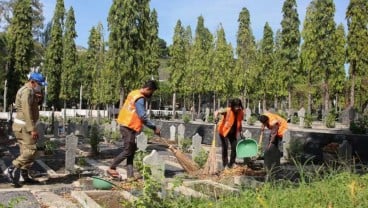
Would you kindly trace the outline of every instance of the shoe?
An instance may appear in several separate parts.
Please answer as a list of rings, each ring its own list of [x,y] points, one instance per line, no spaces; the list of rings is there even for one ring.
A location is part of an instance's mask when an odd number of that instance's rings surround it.
[[[120,176],[120,174],[114,169],[109,168],[107,171],[107,174],[114,178],[119,178]]]
[[[15,167],[12,165],[10,166],[4,171],[4,175],[6,175],[9,180],[13,185],[13,186],[17,188],[21,186],[19,182],[20,176],[20,169]]]
[[[22,169],[21,170],[21,177],[23,178],[23,182],[26,184],[39,184],[40,182],[30,177],[29,172],[28,170]]]

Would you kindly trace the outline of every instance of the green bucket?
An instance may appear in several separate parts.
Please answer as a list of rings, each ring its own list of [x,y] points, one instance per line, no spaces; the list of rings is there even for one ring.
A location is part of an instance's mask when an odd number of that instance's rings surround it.
[[[238,158],[244,158],[253,157],[257,155],[258,151],[258,147],[257,142],[253,139],[247,138],[245,139],[240,139],[237,144],[236,149],[236,153]]]
[[[92,176],[93,179],[92,184],[94,188],[104,190],[108,190],[112,189],[112,186],[115,185],[111,182],[96,176]]]

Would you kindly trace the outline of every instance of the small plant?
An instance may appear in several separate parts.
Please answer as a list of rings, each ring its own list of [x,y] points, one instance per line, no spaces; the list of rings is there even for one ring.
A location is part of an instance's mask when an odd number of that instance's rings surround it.
[[[19,207],[19,204],[17,207],[17,203],[18,204],[21,202],[26,200],[26,197],[20,196],[19,197],[11,198],[7,205],[5,204],[0,203],[0,208],[10,208]]]
[[[366,134],[368,127],[368,116],[366,115],[354,121],[352,121],[350,122],[350,126],[349,128],[352,133],[357,134]]]
[[[311,114],[306,114],[304,118],[304,128],[312,128],[312,123],[313,119]]]
[[[93,155],[98,155],[99,151],[98,145],[100,141],[100,135],[99,128],[96,122],[95,121],[91,128],[90,133],[90,140],[91,150]]]
[[[291,123],[294,124],[298,124],[299,122],[299,117],[295,115],[294,114],[291,118]]]
[[[336,113],[335,115],[334,111],[332,111],[328,113],[325,119],[326,127],[329,128],[334,128],[336,124]]]
[[[206,151],[202,148],[201,149],[199,153],[194,159],[194,160],[199,166],[201,168],[204,166],[207,160],[208,156],[208,152]]]
[[[185,113],[182,117],[182,119],[185,124],[190,122],[191,118],[190,115],[186,114]]]
[[[252,116],[248,118],[250,119],[247,120],[247,124],[251,126],[253,126],[257,120],[257,117],[256,116]]]
[[[285,111],[279,110],[277,113],[278,115],[285,119],[288,119],[287,113]]]
[[[179,145],[180,146],[181,146],[182,151],[187,152],[189,152],[189,150],[192,144],[192,140],[189,138],[186,138],[182,139]]]
[[[149,153],[141,151],[137,151],[135,154],[134,161],[133,160],[134,166],[138,171],[141,174],[143,174],[144,165],[143,162],[143,158],[149,154]]]
[[[57,146],[55,142],[53,141],[48,141],[50,140],[46,141],[45,140],[44,146],[45,144],[44,154],[49,155],[53,155],[55,153]]]
[[[78,157],[77,164],[78,166],[83,167],[87,165],[86,159],[84,157],[80,157],[79,159]]]
[[[152,138],[154,135],[154,131],[148,128],[143,128],[143,131],[142,131],[147,137],[148,138]]]

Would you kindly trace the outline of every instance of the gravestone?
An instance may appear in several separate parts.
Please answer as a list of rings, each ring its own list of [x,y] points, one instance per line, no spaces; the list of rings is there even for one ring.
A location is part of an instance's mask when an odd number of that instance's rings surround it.
[[[345,161],[346,163],[347,164],[351,164],[349,163],[353,160],[352,159],[353,152],[351,143],[347,140],[345,135],[343,135],[343,142],[340,144],[337,152],[339,160]]]
[[[175,139],[176,135],[176,127],[173,125],[171,125],[170,128],[170,141],[175,141],[176,137]]]
[[[252,138],[252,133],[248,130],[245,131],[245,133],[244,131],[242,136],[245,138]]]
[[[209,114],[210,114],[210,110],[207,106],[205,109],[205,122],[208,122]]]
[[[112,120],[111,123],[111,129],[113,132],[117,131],[117,126],[118,128],[116,120]]]
[[[72,134],[79,136],[83,136],[83,132],[82,125],[80,124],[75,124],[75,128],[73,132],[70,133],[74,133]]]
[[[151,153],[143,158],[143,164],[149,167],[151,171],[152,180],[161,184],[162,190],[163,192],[164,190],[164,183],[165,175],[164,177],[165,169],[165,163],[156,150],[153,150]]]
[[[83,120],[82,127],[82,136],[87,137],[88,137],[89,131],[89,127],[88,122],[86,119],[84,122]]]
[[[283,155],[280,155],[286,160],[290,159],[289,157],[289,153],[288,151],[290,147],[291,135],[290,130],[288,130],[284,133],[283,138],[281,142],[282,142],[282,149]]]
[[[247,121],[250,119],[251,115],[251,110],[248,106],[245,111],[245,117]]]
[[[147,136],[142,132],[143,133],[140,133],[137,137],[137,146],[138,150],[145,152],[148,145],[147,141],[148,142]]]
[[[198,156],[200,152],[202,147],[201,142],[202,142],[202,138],[197,132],[192,138],[192,157],[193,159],[197,157]]]
[[[66,142],[65,149],[65,169],[66,173],[73,173],[75,169],[74,168],[76,155],[76,151],[78,143],[78,137],[73,134],[69,134],[71,135],[66,136],[65,141]]]
[[[304,122],[305,114],[305,110],[303,106],[298,112],[299,121],[299,125],[300,127],[304,127]]]
[[[72,134],[70,133],[75,133],[76,129],[76,124],[74,122],[70,122],[68,125],[67,135]]]
[[[356,113],[354,108],[349,106],[349,107],[342,111],[340,119],[339,119],[341,123],[345,125],[349,125],[351,121],[353,121],[355,119],[355,115]]]
[[[54,125],[53,130],[53,134],[55,138],[58,138],[59,136],[59,123],[56,119],[53,124]]]
[[[185,137],[185,126],[184,124],[180,124],[178,127],[178,143],[180,148],[182,148],[182,143]]]
[[[43,122],[38,122],[36,126],[38,134],[37,146],[40,147],[44,147],[45,143],[45,124],[41,123]]]

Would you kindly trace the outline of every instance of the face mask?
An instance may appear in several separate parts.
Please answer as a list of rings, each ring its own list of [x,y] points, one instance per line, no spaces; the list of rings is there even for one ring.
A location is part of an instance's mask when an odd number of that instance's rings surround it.
[[[34,89],[35,92],[41,92],[42,89],[40,85],[37,85]]]

